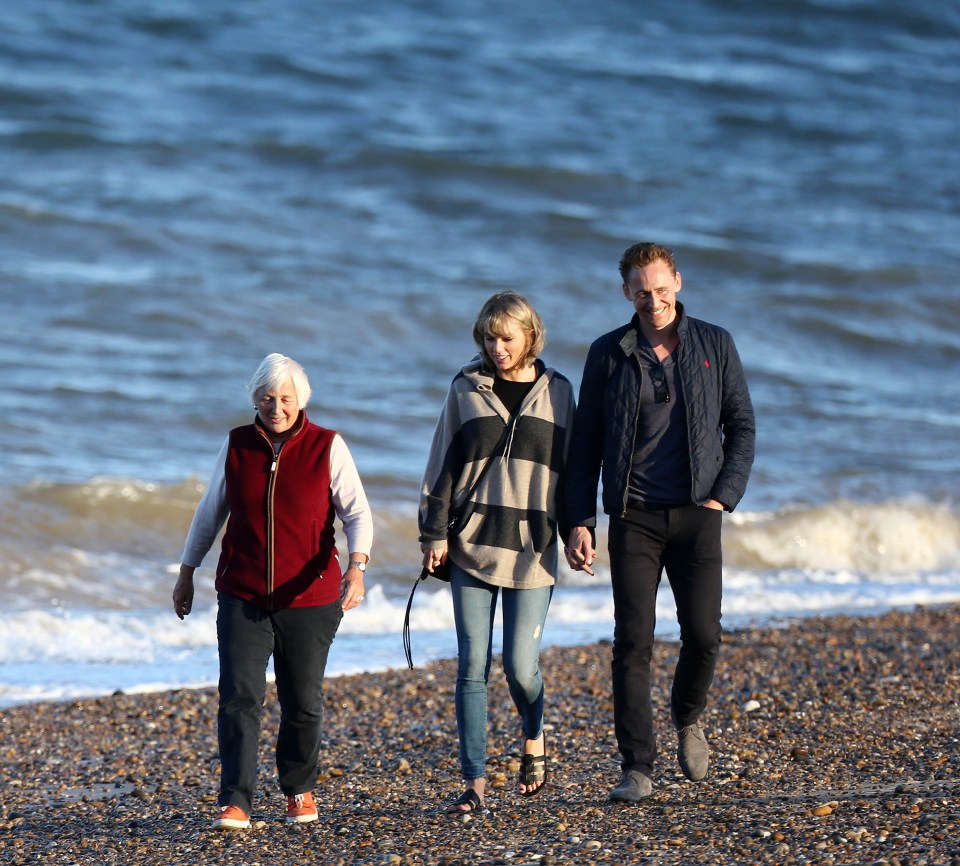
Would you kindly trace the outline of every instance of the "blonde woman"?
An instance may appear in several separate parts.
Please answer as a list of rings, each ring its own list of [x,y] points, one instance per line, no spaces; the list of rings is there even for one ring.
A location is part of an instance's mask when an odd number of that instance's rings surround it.
[[[458,647],[458,669],[455,697],[464,792],[448,806],[449,812],[468,812],[483,808],[486,780],[487,683],[491,664],[493,625],[498,595],[502,598],[503,662],[510,693],[522,722],[521,765],[517,791],[522,797],[538,794],[546,784],[546,745],[543,730],[544,689],[539,664],[540,642],[558,568],[558,543],[566,534],[559,508],[561,487],[575,406],[572,386],[565,377],[538,359],[545,343],[543,323],[533,306],[522,296],[511,291],[495,294],[484,304],[474,324],[473,337],[481,353],[453,378],[436,428],[421,491],[419,523],[423,564],[429,571],[449,561]],[[448,542],[448,523],[456,514],[457,530]]]

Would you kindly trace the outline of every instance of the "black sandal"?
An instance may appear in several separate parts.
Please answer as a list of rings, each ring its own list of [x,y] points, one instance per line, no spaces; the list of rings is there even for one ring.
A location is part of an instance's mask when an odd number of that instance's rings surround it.
[[[544,754],[540,755],[522,754],[518,783],[525,786],[529,789],[524,792],[518,792],[522,796],[527,797],[536,796],[546,785],[547,778],[546,759],[546,738],[544,732],[543,737]],[[538,785],[533,790],[529,790],[531,785]]]
[[[447,814],[469,814],[475,811],[479,811],[483,808],[483,804],[480,798],[473,789],[466,789],[459,797],[448,806],[446,810]],[[469,808],[459,808],[463,806],[469,806]]]

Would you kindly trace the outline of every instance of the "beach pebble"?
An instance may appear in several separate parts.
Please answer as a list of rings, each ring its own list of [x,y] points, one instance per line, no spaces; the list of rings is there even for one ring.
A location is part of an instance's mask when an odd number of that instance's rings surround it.
[[[850,617],[813,619],[777,628],[734,632],[723,648],[705,720],[711,732],[711,772],[696,786],[683,779],[670,748],[661,749],[654,796],[640,804],[610,807],[605,798],[620,776],[609,689],[609,645],[546,649],[542,656],[551,744],[550,777],[544,792],[526,800],[514,791],[518,719],[502,676],[490,675],[487,810],[450,817],[443,809],[462,789],[451,705],[456,666],[445,660],[416,673],[402,670],[327,679],[322,766],[315,791],[321,820],[292,828],[283,821],[285,802],[277,787],[272,751],[280,714],[272,684],[264,707],[259,782],[251,831],[217,835],[208,829],[218,787],[214,689],[5,708],[0,718],[3,786],[0,814],[2,857],[12,865],[94,863],[98,866],[194,866],[198,863],[434,866],[485,864],[560,866],[654,862],[659,866],[750,864],[870,863],[891,866],[957,866],[960,820],[955,697],[960,607],[894,612],[867,620]],[[668,712],[674,643],[657,643],[653,674],[655,722],[661,743],[676,743]],[[884,713],[870,713],[871,689],[892,670],[915,670],[917,675],[884,682]],[[765,684],[762,723],[745,724],[747,708],[759,682]],[[385,725],[381,702],[390,701],[398,719]]]

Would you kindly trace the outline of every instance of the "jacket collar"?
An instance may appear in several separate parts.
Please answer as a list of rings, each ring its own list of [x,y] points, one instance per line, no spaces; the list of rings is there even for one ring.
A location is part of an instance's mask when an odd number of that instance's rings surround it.
[[[636,353],[639,337],[639,316],[636,312],[630,322],[624,328],[624,332],[619,342],[622,351],[628,356]],[[678,322],[677,327],[679,336],[682,342],[687,330],[687,321],[682,303],[677,300],[676,307]]]

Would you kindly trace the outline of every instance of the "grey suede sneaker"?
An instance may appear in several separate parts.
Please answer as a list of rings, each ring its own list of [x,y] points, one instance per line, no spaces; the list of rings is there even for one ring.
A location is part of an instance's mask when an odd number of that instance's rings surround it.
[[[696,782],[700,781],[706,776],[709,765],[709,749],[704,734],[698,722],[679,729],[677,755],[680,766],[687,779]]]
[[[632,770],[625,773],[621,781],[611,792],[608,797],[608,801],[631,802],[638,802],[652,795],[652,782],[649,777],[636,770]]]

